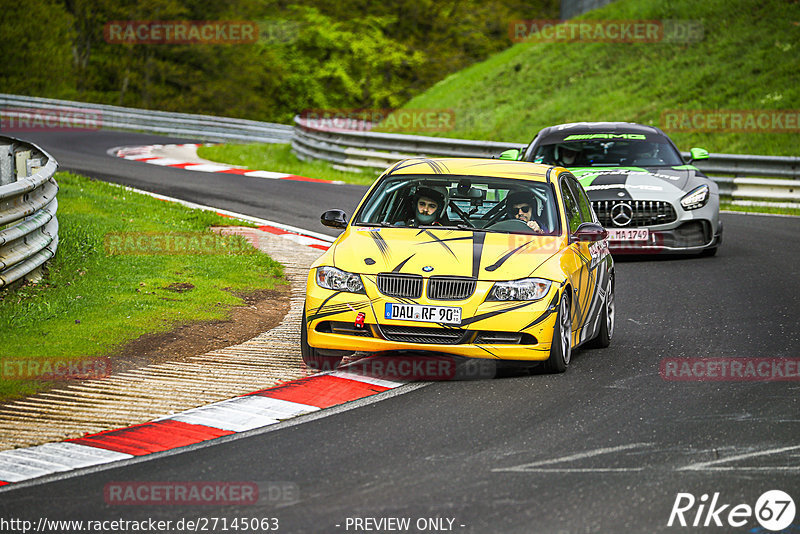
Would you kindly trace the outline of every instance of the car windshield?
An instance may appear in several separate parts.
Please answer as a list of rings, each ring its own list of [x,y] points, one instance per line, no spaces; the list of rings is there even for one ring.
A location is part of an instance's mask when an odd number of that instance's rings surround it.
[[[622,140],[593,139],[589,140],[577,140],[541,145],[536,149],[531,162],[570,167],[610,166],[634,166],[651,167],[684,165],[684,161],[674,147],[665,141],[649,140]]]
[[[427,175],[417,176],[388,176],[377,185],[353,219],[356,225],[375,226],[450,228],[455,229],[510,233],[534,233],[512,213],[513,206],[519,206],[518,213],[526,214],[531,219],[536,221],[544,232],[553,235],[560,235],[560,222],[551,184],[532,181],[492,177]],[[420,205],[432,213],[426,217],[419,216]]]

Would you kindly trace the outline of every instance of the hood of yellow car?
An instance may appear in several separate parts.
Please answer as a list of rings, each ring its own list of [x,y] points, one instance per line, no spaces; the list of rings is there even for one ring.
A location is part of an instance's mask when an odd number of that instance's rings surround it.
[[[380,228],[355,226],[349,228],[334,246],[334,265],[342,270],[364,274],[394,272],[432,276],[453,276],[474,277],[480,280],[512,280],[530,276],[547,259],[557,253],[563,242],[562,237],[449,230],[409,228]]]

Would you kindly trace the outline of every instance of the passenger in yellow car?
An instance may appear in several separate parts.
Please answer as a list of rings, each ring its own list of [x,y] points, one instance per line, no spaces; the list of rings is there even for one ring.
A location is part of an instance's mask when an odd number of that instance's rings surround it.
[[[546,231],[543,226],[536,220],[538,216],[538,210],[534,213],[539,204],[534,195],[529,192],[523,191],[511,192],[507,197],[507,208],[509,218],[520,220],[537,233],[545,233]]]

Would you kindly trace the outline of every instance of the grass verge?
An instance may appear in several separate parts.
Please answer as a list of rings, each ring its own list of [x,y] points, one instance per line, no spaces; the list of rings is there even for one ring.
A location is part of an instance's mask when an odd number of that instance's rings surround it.
[[[777,0],[741,0],[735,3],[724,0],[654,2],[650,0],[619,0],[577,18],[592,20],[680,20],[702,24],[703,39],[686,43],[623,43],[579,42],[521,43],[450,76],[403,105],[408,109],[453,109],[456,127],[440,136],[528,143],[541,128],[555,124],[586,121],[629,121],[662,127],[682,150],[702,146],[711,152],[792,156],[798,154],[797,120],[791,133],[770,133],[771,123],[763,130],[737,133],[721,131],[671,131],[667,110],[795,110],[787,115],[796,116],[800,90],[796,75],[800,28],[800,3]]]
[[[244,166],[254,170],[263,170],[291,174],[313,178],[363,185],[371,185],[379,173],[366,169],[362,173],[346,172],[335,169],[330,163],[323,161],[306,162],[298,159],[292,152],[290,144],[254,144],[224,144],[208,146],[202,146],[198,148],[198,155],[203,158],[222,163]]]
[[[218,236],[209,230],[210,226],[249,225],[210,212],[190,209],[69,173],[57,173],[56,179],[60,187],[58,195],[59,244],[56,256],[48,263],[47,274],[43,282],[0,292],[0,400],[21,396],[49,387],[47,380],[30,377],[37,364],[43,370],[47,362],[84,360],[107,355],[125,343],[147,333],[166,332],[181,324],[226,319],[232,307],[244,302],[233,294],[272,288],[284,282],[282,266],[254,248],[239,236]],[[171,247],[171,253],[163,253],[163,247]]]

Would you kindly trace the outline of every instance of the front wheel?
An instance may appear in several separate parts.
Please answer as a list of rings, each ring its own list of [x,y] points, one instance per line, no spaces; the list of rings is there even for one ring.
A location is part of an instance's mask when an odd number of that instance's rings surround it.
[[[549,373],[563,373],[567,368],[570,362],[572,349],[571,344],[571,309],[568,294],[569,288],[566,288],[560,300],[549,358],[544,363],[544,370]]]
[[[598,334],[590,343],[590,347],[595,348],[604,348],[608,347],[613,336],[615,321],[615,312],[614,289],[613,281],[610,277],[606,289],[606,299],[605,304],[601,313],[600,324],[600,328]]]
[[[307,337],[308,337],[305,310],[303,312],[301,326],[301,341],[300,339],[301,355],[303,361],[308,367],[324,371],[334,370],[342,360],[342,356],[329,356],[320,354],[318,350],[312,347],[308,344]]]

